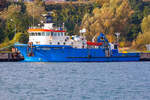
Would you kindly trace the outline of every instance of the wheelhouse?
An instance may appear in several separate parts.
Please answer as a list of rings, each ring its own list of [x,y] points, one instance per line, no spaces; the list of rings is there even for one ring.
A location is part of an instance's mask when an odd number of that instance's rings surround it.
[[[42,45],[56,44],[56,42],[61,41],[63,40],[61,39],[65,37],[65,32],[67,31],[59,30],[43,29],[32,29],[34,28],[28,30],[29,36],[29,42],[32,42],[34,44],[44,44]]]
[[[29,32],[29,36],[65,36],[65,32],[67,31],[56,30],[52,30],[40,29],[29,29],[28,32]]]

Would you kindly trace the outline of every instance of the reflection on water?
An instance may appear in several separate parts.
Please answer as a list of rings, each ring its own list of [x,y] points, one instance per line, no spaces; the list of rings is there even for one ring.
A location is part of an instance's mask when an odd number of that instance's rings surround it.
[[[150,62],[128,62],[114,63],[116,62],[110,63],[41,63],[26,63],[19,62],[17,63],[0,63],[0,100],[150,100]]]

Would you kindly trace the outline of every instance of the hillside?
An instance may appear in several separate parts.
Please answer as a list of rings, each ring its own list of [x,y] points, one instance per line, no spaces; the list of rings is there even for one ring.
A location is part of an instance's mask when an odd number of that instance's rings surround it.
[[[0,3],[0,10],[1,8],[0,15],[0,43],[11,41],[15,35],[15,30],[16,28],[16,33],[20,32],[26,34],[27,32],[28,27],[32,26],[34,23],[34,25],[38,25],[43,18],[42,19],[41,14],[46,13],[50,11],[53,11],[53,22],[54,20],[56,26],[60,26],[64,23],[67,30],[68,34],[72,35],[73,34],[79,34],[79,30],[83,28],[86,28],[87,32],[85,34],[88,40],[92,40],[90,39],[95,36],[99,33],[102,32],[106,34],[109,39],[109,41],[113,42],[116,38],[114,34],[114,33],[119,32],[121,33],[120,38],[120,42],[122,46],[137,45],[136,47],[140,47],[136,44],[140,44],[140,37],[147,37],[142,34],[146,34],[150,31],[145,29],[149,28],[149,23],[148,25],[149,19],[148,15],[150,15],[150,4],[149,0],[148,1],[136,0],[116,0],[112,2],[107,2],[110,0],[96,0],[100,2],[88,2],[89,1],[83,2],[71,2],[67,1],[63,2],[44,2],[40,0],[36,0],[33,2],[8,2],[5,0],[1,0]],[[143,23],[143,26],[140,25]],[[141,45],[145,45],[145,42],[144,44]],[[143,20],[145,19],[146,21]]]

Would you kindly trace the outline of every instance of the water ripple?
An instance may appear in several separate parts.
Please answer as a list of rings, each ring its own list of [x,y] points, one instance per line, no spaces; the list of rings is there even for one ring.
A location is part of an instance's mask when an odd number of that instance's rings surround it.
[[[16,63],[0,63],[0,100],[150,100],[150,62],[130,62],[114,63],[116,62],[110,63],[25,63],[20,62]]]

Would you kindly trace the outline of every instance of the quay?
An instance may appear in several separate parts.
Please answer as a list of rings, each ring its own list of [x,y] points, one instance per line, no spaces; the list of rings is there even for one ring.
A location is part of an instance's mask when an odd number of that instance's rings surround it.
[[[18,53],[14,53],[10,52],[12,53],[0,53],[0,62],[14,62],[24,60],[24,58]]]
[[[140,61],[150,61],[150,53],[140,53]]]
[[[20,55],[22,54],[15,52],[16,53],[11,52],[12,53],[0,53],[0,62],[15,62],[24,60],[24,57]],[[150,53],[140,53],[140,61],[150,61]]]

